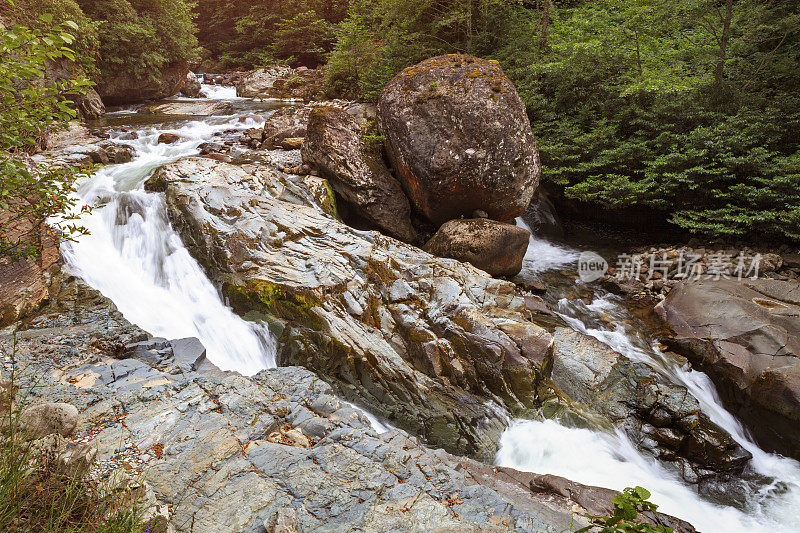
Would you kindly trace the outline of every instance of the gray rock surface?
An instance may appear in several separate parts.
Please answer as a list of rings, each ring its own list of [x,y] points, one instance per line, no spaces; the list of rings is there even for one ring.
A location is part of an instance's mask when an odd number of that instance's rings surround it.
[[[696,366],[707,373],[715,383],[724,402],[749,428],[758,442],[767,449],[800,459],[800,282],[763,279],[738,281],[722,279],[717,281],[705,280],[680,282],[656,308],[656,312],[673,328],[675,335],[665,341],[674,349],[685,356]]]
[[[528,230],[513,225],[481,218],[452,220],[443,224],[430,240],[425,244],[424,249],[428,252],[439,257],[446,257],[469,263],[494,276],[514,276],[519,273],[528,247],[531,234]]]
[[[527,319],[526,298],[516,293],[514,284],[495,279],[467,264],[441,259],[377,233],[356,231],[316,209],[277,200],[253,188],[253,178],[239,167],[191,157],[163,167],[154,178],[164,185],[170,218],[189,249],[219,283],[232,305],[242,313],[258,311],[274,319],[282,364],[301,364],[318,372],[346,396],[355,399],[398,424],[451,451],[489,459],[507,420],[494,403],[518,411],[534,405],[541,366],[552,346],[550,335]]]
[[[416,232],[411,224],[409,203],[401,187],[384,164],[379,147],[364,141],[368,129],[359,119],[343,110],[332,107],[318,107],[309,112],[307,130],[301,151],[303,162],[319,172],[321,176],[327,179],[337,194],[361,216],[379,228],[384,233],[409,243],[416,239]]]
[[[392,166],[415,208],[436,224],[472,214],[475,210],[485,210],[492,219],[508,221],[522,214],[537,188],[541,171],[537,144],[522,102],[516,90],[497,62],[460,54],[451,54],[428,59],[403,71],[387,84],[379,99],[378,110],[381,131],[386,137],[386,148]]]
[[[503,468],[504,477],[495,475],[491,467],[424,447],[402,430],[377,433],[363,414],[334,396],[331,387],[304,368],[291,367],[264,371],[252,378],[201,368],[185,374],[169,374],[146,364],[151,377],[132,386],[126,381],[96,382],[82,378],[87,365],[101,366],[114,362],[135,366],[139,359],[119,359],[137,351],[130,341],[146,334],[124,320],[109,301],[77,280],[65,277],[50,303],[28,322],[20,325],[19,377],[37,383],[30,396],[37,403],[69,401],[82,412],[75,433],[66,441],[54,434],[47,448],[80,470],[93,461],[92,475],[114,477],[122,468],[127,472],[117,485],[146,484],[148,517],[163,516],[180,532],[256,532],[286,524],[298,531],[508,531],[567,532],[586,524],[583,510],[561,495],[533,493],[530,487],[513,479],[524,474]],[[0,331],[0,346],[7,350],[11,329]]]

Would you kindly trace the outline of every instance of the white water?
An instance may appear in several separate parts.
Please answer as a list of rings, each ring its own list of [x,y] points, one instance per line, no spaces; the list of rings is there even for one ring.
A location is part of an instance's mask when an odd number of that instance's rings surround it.
[[[236,96],[236,87],[228,86],[205,84],[201,84],[201,97],[212,100],[229,100],[244,99]]]
[[[782,494],[775,494],[775,483],[750,494],[745,510],[708,503],[699,497],[696,490],[653,459],[643,456],[623,434],[607,434],[584,429],[564,427],[553,421],[516,420],[502,436],[496,464],[533,472],[560,475],[579,482],[621,490],[628,486],[642,485],[653,493],[651,500],[660,505],[660,510],[691,522],[698,530],[708,532],[800,532],[800,465],[796,461],[763,451],[755,444],[737,420],[724,409],[713,384],[705,374],[680,367],[663,359],[642,335],[627,325],[629,314],[614,296],[605,294],[587,305],[579,300],[559,302],[559,314],[573,329],[594,337],[632,359],[650,363],[675,382],[686,386],[700,402],[703,410],[712,420],[731,434],[742,446],[753,454],[752,468],[758,473],[782,482],[787,490]],[[577,252],[566,249],[563,256],[545,254],[546,262],[560,268],[577,260]],[[534,249],[534,254],[543,249],[552,252],[553,246],[539,243]],[[601,326],[601,317],[615,326]],[[599,324],[595,328],[586,324]]]
[[[520,275],[524,277],[531,276],[544,271],[558,269],[571,264],[578,260],[579,252],[555,245],[543,239],[536,238],[528,224],[521,218],[517,218],[516,222],[518,226],[531,231],[532,234],[529,240],[529,245],[523,260],[523,266]]]
[[[250,118],[242,122],[237,118],[213,118],[177,123],[162,128],[138,127],[139,139],[128,142],[136,148],[137,154],[132,162],[103,168],[79,186],[79,193],[83,202],[94,206],[98,198],[107,204],[83,218],[82,222],[90,230],[90,234],[62,247],[64,257],[75,273],[112,300],[128,320],[154,335],[169,338],[198,337],[206,347],[209,360],[222,369],[249,375],[275,365],[273,341],[265,325],[245,321],[233,313],[221,300],[217,290],[187,251],[167,220],[163,197],[143,191],[143,182],[156,169],[167,162],[198,153],[197,147],[218,131],[259,127],[264,123]],[[184,140],[173,144],[157,144],[157,138],[161,132],[177,133]]]

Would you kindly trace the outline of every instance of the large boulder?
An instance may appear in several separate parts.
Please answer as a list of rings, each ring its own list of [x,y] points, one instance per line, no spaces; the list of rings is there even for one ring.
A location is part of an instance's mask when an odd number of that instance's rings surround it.
[[[324,89],[323,81],[324,77],[323,71],[319,69],[310,69],[306,67],[300,67],[295,69],[281,65],[272,65],[245,73],[236,81],[237,95],[243,97],[278,99],[300,99],[305,101],[316,100],[323,97]]]
[[[445,222],[423,248],[430,253],[439,257],[446,257],[469,263],[494,276],[513,276],[520,273],[531,234],[528,230],[512,225],[488,219],[462,219]]]
[[[176,62],[162,68],[160,74],[156,77],[148,76],[135,76],[128,70],[122,70],[111,76],[103,75],[98,83],[97,89],[103,101],[109,105],[122,105],[140,103],[149,100],[156,100],[175,95],[179,92],[189,71],[188,65],[184,62]]]
[[[304,163],[319,171],[320,175],[328,180],[336,193],[362,217],[388,234],[407,242],[413,241],[417,235],[411,223],[409,203],[401,187],[385,166],[379,148],[365,139],[368,130],[359,119],[343,110],[332,107],[317,107],[308,116],[307,130],[301,152]]]
[[[200,96],[201,88],[202,90],[201,82],[198,76],[194,73],[190,71],[187,75],[182,86],[180,91],[182,95],[192,98],[196,98]]]
[[[380,234],[355,230],[314,208],[260,193],[266,185],[242,168],[201,158],[188,158],[163,166],[154,177],[165,189],[168,214],[189,249],[221,287],[233,308],[241,313],[258,313],[272,320],[279,347],[279,364],[297,364],[313,369],[345,395],[360,402],[438,447],[491,460],[507,420],[498,404],[518,413],[536,405],[542,363],[552,350],[552,336],[528,320],[527,297],[516,293],[515,286],[458,261],[436,258],[415,247]]]
[[[631,360],[598,340],[568,328],[556,328],[554,335],[554,350],[551,379],[572,400],[599,415],[614,427],[623,430],[640,449],[668,463],[672,463],[687,481],[695,483],[710,481],[717,474],[729,475],[740,474],[752,456],[737,443],[731,436],[701,412],[699,403],[685,387],[670,382],[643,362]]]
[[[379,119],[391,163],[415,207],[437,225],[482,209],[493,219],[507,221],[519,216],[528,205],[538,185],[541,170],[537,145],[523,102],[497,62],[459,54],[452,54],[432,58],[406,69],[387,84],[378,102]]]
[[[656,308],[657,313],[673,328],[675,336],[666,340],[667,344],[687,357],[700,369],[707,372],[716,385],[724,402],[748,427],[758,442],[767,449],[800,459],[800,283],[765,279],[736,281],[736,280],[704,280],[680,282]]]
[[[269,149],[281,147],[283,140],[289,138],[304,138],[307,131],[309,116],[313,108],[305,106],[288,106],[280,109],[267,118],[263,130],[263,146]]]
[[[274,65],[251,71],[242,76],[236,85],[237,96],[244,97],[257,97],[276,98],[277,91],[274,86],[277,81],[285,79],[292,75],[293,70],[290,66]]]

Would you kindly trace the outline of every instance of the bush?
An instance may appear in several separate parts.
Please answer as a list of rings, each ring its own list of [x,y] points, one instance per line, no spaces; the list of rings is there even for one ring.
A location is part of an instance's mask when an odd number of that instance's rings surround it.
[[[320,0],[304,0],[293,2],[282,2],[274,0],[258,0],[251,2],[228,2],[220,0],[199,0],[197,8],[199,32],[200,39],[210,58],[221,60],[230,67],[241,68],[251,68],[277,63],[285,63],[295,66],[303,65],[314,68],[323,63],[335,40],[334,26],[344,18],[347,8],[347,0],[324,1]]]
[[[62,128],[76,116],[70,101],[63,98],[65,94],[84,94],[89,81],[84,78],[60,79],[47,86],[40,82],[48,61],[74,61],[76,54],[67,46],[75,42],[72,33],[79,28],[74,22],[69,21],[53,26],[53,16],[42,15],[39,22],[50,28],[46,30],[17,25],[0,31],[0,173],[3,177],[0,188],[0,221],[4,230],[0,235],[0,255],[15,258],[22,255],[34,255],[39,251],[42,237],[58,229],[66,237],[82,232],[81,228],[72,223],[73,217],[67,216],[63,222],[45,227],[46,218],[67,213],[74,204],[73,185],[77,171],[47,170],[40,172],[33,171],[20,160],[18,154],[36,151],[51,131]]]
[[[651,496],[650,492],[640,486],[633,488],[629,487],[612,499],[614,506],[614,515],[608,516],[589,515],[592,525],[577,531],[576,533],[585,533],[593,530],[599,533],[673,533],[673,529],[665,526],[658,526],[638,520],[638,513],[644,511],[655,512],[658,506],[648,500]]]

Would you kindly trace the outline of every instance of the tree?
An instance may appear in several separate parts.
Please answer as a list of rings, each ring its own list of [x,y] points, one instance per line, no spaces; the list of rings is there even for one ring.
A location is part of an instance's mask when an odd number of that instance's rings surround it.
[[[47,62],[60,60],[75,61],[75,54],[69,46],[76,41],[72,32],[78,29],[78,25],[70,20],[52,27],[53,15],[42,15],[40,21],[49,29],[40,29],[19,25],[0,30],[0,173],[3,177],[0,187],[0,206],[3,231],[0,235],[0,255],[13,258],[25,255],[34,255],[38,252],[43,234],[57,231],[68,237],[82,231],[67,214],[75,202],[72,196],[76,171],[49,169],[38,171],[26,165],[19,155],[36,151],[50,131],[63,127],[77,115],[64,95],[68,94],[84,94],[89,81],[84,78],[60,79],[47,86],[39,84]],[[62,222],[46,227],[45,219],[58,215],[66,215]]]

